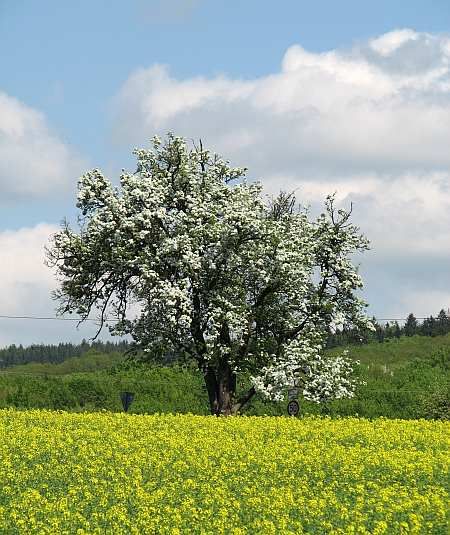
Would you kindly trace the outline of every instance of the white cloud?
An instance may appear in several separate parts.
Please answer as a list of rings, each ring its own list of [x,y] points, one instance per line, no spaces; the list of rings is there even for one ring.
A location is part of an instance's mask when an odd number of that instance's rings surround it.
[[[158,131],[172,129],[189,137],[203,137],[220,151],[226,151],[229,156],[246,162],[254,172],[266,176],[282,167],[290,171],[302,168],[321,173],[334,180],[336,171],[373,170],[444,168],[450,164],[447,142],[450,131],[450,110],[449,39],[406,30],[393,32],[347,51],[334,51],[318,54],[305,51],[300,45],[294,45],[286,51],[280,72],[253,80],[242,80],[221,76],[212,78],[196,77],[179,81],[171,76],[167,67],[159,65],[137,71],[130,76],[115,99],[117,114],[115,136],[117,140],[138,144]]]
[[[370,41],[369,43],[373,50],[382,56],[387,57],[404,44],[417,39],[418,35],[417,33],[410,29],[401,29],[403,30],[392,31]]]
[[[202,138],[205,145],[216,150],[236,164],[248,166],[250,177],[261,179],[268,192],[298,188],[299,200],[316,208],[327,193],[337,190],[339,200],[348,206],[353,200],[355,220],[372,241],[373,250],[361,259],[369,284],[366,295],[377,313],[408,312],[415,306],[424,306],[426,310],[414,310],[418,314],[429,314],[448,304],[448,294],[441,288],[450,286],[450,271],[433,276],[436,261],[449,265],[450,257],[450,72],[450,36],[415,32],[410,29],[398,29],[345,49],[314,54],[295,44],[286,51],[279,71],[256,79],[236,79],[223,75],[209,78],[201,76],[180,80],[171,75],[168,67],[157,65],[132,73],[112,102],[115,115],[114,139],[117,143],[143,146],[155,133],[163,134],[169,130],[189,138]],[[430,295],[428,300],[418,296]]]
[[[49,237],[58,230],[57,226],[45,223],[41,223],[36,226],[12,231],[0,231],[0,315],[21,316],[55,316],[55,308],[56,304],[51,298],[51,291],[56,287],[56,281],[51,269],[44,265],[44,246],[48,244]],[[95,333],[95,325],[91,323],[76,329],[77,322],[48,321],[44,320],[19,320],[0,318],[0,347],[15,343],[24,345],[34,343],[58,343],[62,341],[80,341],[84,338],[92,337]]]
[[[44,265],[44,246],[51,234],[57,231],[57,226],[42,223],[34,227],[0,232],[0,251],[1,256],[0,269],[0,284],[1,306],[5,314],[41,314],[48,311],[47,305],[50,292],[55,283],[54,278],[49,268]]]
[[[12,97],[0,92],[0,189],[1,195],[0,200],[13,199],[23,199],[48,196],[62,191],[77,179],[84,164],[76,154],[51,131],[46,119],[43,114]]]

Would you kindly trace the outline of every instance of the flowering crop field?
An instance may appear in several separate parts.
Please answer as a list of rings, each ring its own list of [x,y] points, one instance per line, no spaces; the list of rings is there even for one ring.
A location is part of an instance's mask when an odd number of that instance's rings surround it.
[[[32,410],[23,412],[7,409],[0,412],[0,533],[52,534],[101,533],[228,533],[232,534],[335,533],[447,533],[449,487],[448,472],[450,426],[449,422],[377,419],[373,421],[354,418],[331,419],[327,418],[241,417],[222,418],[188,415],[131,415],[108,413],[77,414]]]

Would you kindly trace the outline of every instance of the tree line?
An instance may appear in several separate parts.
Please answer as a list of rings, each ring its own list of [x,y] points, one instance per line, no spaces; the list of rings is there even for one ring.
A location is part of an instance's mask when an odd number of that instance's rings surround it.
[[[413,313],[409,314],[403,326],[400,326],[397,321],[391,322],[387,322],[383,324],[377,322],[376,318],[372,318],[372,322],[375,328],[374,331],[367,329],[363,330],[359,329],[352,329],[344,328],[334,333],[330,333],[327,340],[327,347],[329,348],[352,344],[363,344],[373,342],[377,342],[382,343],[388,340],[399,338],[403,336],[412,336],[416,335],[425,336],[434,336],[445,335],[450,332],[450,313],[442,308],[436,317],[432,316],[426,318],[421,322],[415,317]]]
[[[90,350],[94,350],[103,353],[124,352],[128,350],[130,346],[128,341],[124,340],[117,342],[108,342],[97,341],[90,343],[84,340],[80,344],[64,343],[60,343],[56,345],[36,344],[25,347],[21,345],[11,345],[0,350],[0,368],[5,368],[10,366],[26,364],[32,362],[58,364],[71,357],[78,357]]]
[[[355,345],[376,342],[382,343],[388,340],[399,338],[403,336],[438,336],[450,333],[450,314],[442,308],[437,315],[429,317],[420,322],[413,313],[409,314],[404,325],[400,326],[397,321],[382,324],[371,318],[376,331],[345,328],[332,334],[330,333],[327,340],[327,348],[349,345]],[[115,342],[109,342],[96,341],[90,343],[84,339],[80,344],[64,343],[54,344],[34,344],[27,347],[14,344],[0,350],[0,368],[5,368],[10,366],[26,364],[32,362],[58,364],[72,357],[79,357],[91,349],[102,353],[125,352],[131,349],[131,344],[126,340]],[[164,360],[166,364],[173,360],[168,354]]]
[[[438,336],[450,333],[450,314],[442,308],[437,315],[429,317],[420,322],[413,313],[409,314],[404,325],[400,326],[397,321],[382,324],[371,318],[376,331],[352,329],[345,328],[332,334],[330,333],[327,340],[327,348],[376,342],[382,343],[388,340],[408,336],[420,335],[425,336]],[[69,358],[81,356],[91,349],[102,353],[125,352],[131,349],[131,344],[126,340],[115,342],[109,342],[96,341],[90,343],[84,339],[80,344],[64,343],[54,344],[34,344],[27,347],[13,344],[0,350],[0,368],[5,368],[10,366],[26,364],[31,362],[59,364]],[[166,364],[173,360],[167,354]]]

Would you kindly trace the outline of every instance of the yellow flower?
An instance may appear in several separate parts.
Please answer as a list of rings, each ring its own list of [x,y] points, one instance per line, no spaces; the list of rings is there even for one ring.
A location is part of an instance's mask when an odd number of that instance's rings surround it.
[[[446,533],[448,500],[448,464],[450,424],[445,422],[347,418],[338,419],[311,417],[297,420],[280,417],[253,417],[219,418],[189,415],[127,415],[104,412],[88,414],[42,411],[16,411],[6,408],[0,414],[0,533],[54,534],[88,534],[114,533],[139,534],[229,533],[233,534],[324,533],[341,534]]]

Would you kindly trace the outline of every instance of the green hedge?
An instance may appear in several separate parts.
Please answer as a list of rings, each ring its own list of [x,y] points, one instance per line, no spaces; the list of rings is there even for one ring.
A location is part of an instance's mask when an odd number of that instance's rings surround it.
[[[9,373],[0,374],[0,407],[63,409],[73,411],[109,410],[122,411],[120,393],[125,390],[135,392],[135,399],[129,412],[144,413],[181,413],[208,414],[208,398],[201,374],[193,368],[151,366],[147,365],[133,366],[118,364],[113,369],[86,373],[75,373],[64,375],[40,375]],[[383,416],[390,418],[449,418],[450,396],[449,366],[450,348],[444,347],[434,352],[426,358],[410,360],[391,368],[385,365],[361,363],[355,371],[366,384],[359,388],[354,398],[334,401],[323,406],[300,400],[301,414],[327,414],[333,416],[357,415],[368,418]],[[286,415],[286,403],[269,403],[256,396],[245,413],[256,415]],[[248,379],[241,377],[239,383],[242,390],[249,385]]]

